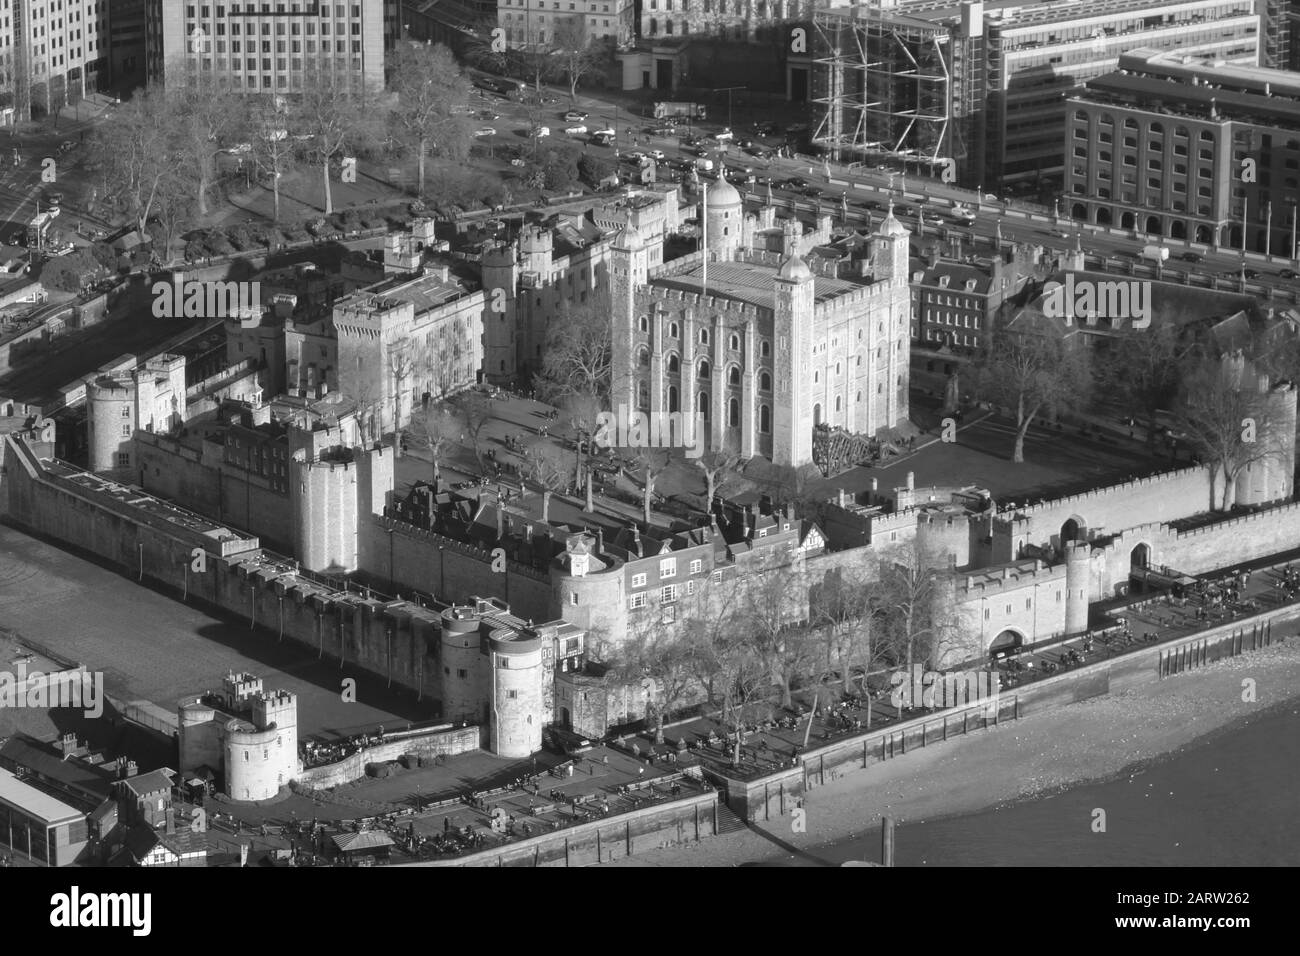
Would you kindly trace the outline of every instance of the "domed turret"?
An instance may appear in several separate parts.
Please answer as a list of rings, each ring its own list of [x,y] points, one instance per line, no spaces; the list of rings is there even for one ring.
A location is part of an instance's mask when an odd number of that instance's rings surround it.
[[[743,221],[743,200],[738,190],[724,179],[719,179],[718,183],[708,188],[706,192],[704,213],[707,232],[707,249],[717,261],[733,260],[740,246]]]
[[[787,281],[797,282],[812,278],[813,273],[806,263],[797,255],[791,255],[781,266],[778,273],[778,278]]]

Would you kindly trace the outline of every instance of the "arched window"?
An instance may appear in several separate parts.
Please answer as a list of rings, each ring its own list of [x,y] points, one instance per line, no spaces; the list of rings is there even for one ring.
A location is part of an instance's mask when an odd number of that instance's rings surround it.
[[[814,382],[815,384],[819,382],[819,371],[814,370]]]
[[[733,398],[728,401],[728,408],[727,425],[734,427],[738,426],[740,422],[740,408],[738,399]]]
[[[710,364],[707,360],[703,360],[699,363],[698,372],[698,377],[703,380],[709,379],[711,375],[711,368]]]
[[[697,406],[700,416],[706,421],[710,421],[710,398],[708,393],[701,391],[698,395],[698,401]]]
[[[760,405],[759,410],[759,431],[763,434],[770,434],[771,430],[771,411],[769,406],[765,405]]]
[[[649,404],[650,404],[648,383],[640,380],[637,384],[637,402],[639,410],[649,411]]]
[[[728,384],[732,386],[741,386],[741,373],[739,367],[733,365],[728,370]]]
[[[639,319],[639,330],[644,333],[648,331],[648,317],[643,315]]]
[[[767,340],[763,340],[760,344],[760,355],[764,358],[770,357],[771,351],[771,343]]]
[[[677,322],[670,322],[668,332],[668,337],[673,338],[679,338],[679,327]]]
[[[680,370],[680,358],[674,353],[670,353],[667,360],[667,369],[669,373],[677,374]]]
[[[729,339],[729,349],[733,351],[738,351],[740,348],[740,339],[739,335],[733,333]]]
[[[657,32],[657,19],[653,17],[649,19],[648,28],[649,35],[654,36]]]
[[[837,412],[841,411],[841,407],[842,403],[841,401],[841,397],[837,395],[835,399],[835,411]]]
[[[642,347],[638,352],[638,358],[640,366],[650,366],[651,354],[649,348]]]
[[[759,387],[760,391],[771,391],[771,375],[766,371],[760,372],[759,381]]]
[[[668,412],[680,412],[679,401],[679,394],[676,386],[669,386],[667,392]]]
[[[699,344],[707,346],[709,343],[709,333],[707,328],[701,328],[699,332]]]

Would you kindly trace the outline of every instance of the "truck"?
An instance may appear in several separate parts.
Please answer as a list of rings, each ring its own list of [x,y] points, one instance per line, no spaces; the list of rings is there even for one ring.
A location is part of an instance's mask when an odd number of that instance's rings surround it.
[[[1153,260],[1160,263],[1168,261],[1170,253],[1168,247],[1156,244],[1145,245],[1141,254],[1141,258]]]
[[[707,112],[705,106],[701,104],[685,102],[661,101],[655,103],[653,115],[654,119],[663,119],[671,117],[684,118],[697,121],[701,121],[707,119]]]
[[[38,214],[29,222],[26,233],[26,244],[29,249],[35,251],[41,251],[49,239],[51,228],[60,211],[57,207]]]

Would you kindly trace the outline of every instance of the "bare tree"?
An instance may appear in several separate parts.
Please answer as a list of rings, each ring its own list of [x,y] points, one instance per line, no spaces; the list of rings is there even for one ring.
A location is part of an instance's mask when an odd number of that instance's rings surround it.
[[[721,494],[723,487],[729,479],[734,478],[734,472],[741,459],[739,447],[735,439],[728,436],[723,442],[720,448],[707,450],[699,458],[693,459],[693,463],[703,474],[706,482],[705,505],[705,513],[712,513],[712,504],[715,494]]]
[[[985,399],[1014,409],[1017,423],[1012,459],[1016,463],[1024,462],[1024,442],[1027,431],[1037,415],[1047,409],[1062,410],[1085,405],[1092,389],[1084,352],[1078,343],[1067,340],[1065,324],[1034,311],[1025,310],[1008,326],[997,331],[984,351],[980,365],[979,392]]]
[[[955,610],[951,604],[951,590],[947,576],[936,564],[935,557],[913,542],[888,551],[881,559],[879,608],[883,611],[883,622],[901,661],[910,668],[914,662],[927,662],[955,624]]]
[[[604,399],[608,397],[611,381],[612,332],[610,324],[611,304],[607,293],[592,293],[586,303],[575,303],[568,308],[562,318],[550,323],[543,349],[543,364],[535,382],[538,392],[544,401],[559,402],[567,395],[578,394]]]
[[[816,648],[814,630],[808,626],[805,601],[807,585],[801,562],[789,565],[771,568],[747,575],[744,582],[743,617],[752,651],[763,666],[769,679],[779,689],[781,706],[789,708],[792,703],[792,690],[797,680],[808,673]]]
[[[1179,384],[1179,366],[1185,350],[1179,343],[1175,323],[1154,321],[1149,328],[1135,330],[1130,328],[1117,337],[1104,340],[1107,347],[1098,364],[1098,385],[1101,393],[1118,399],[1128,408],[1139,412],[1146,423],[1148,443],[1153,444],[1159,427],[1158,414],[1160,409],[1169,407],[1177,393]]]
[[[586,76],[600,69],[610,58],[610,51],[608,47],[590,34],[581,15],[572,15],[559,20],[554,26],[551,50],[559,65],[561,74],[568,81],[571,101],[576,102],[576,90],[581,80]]]
[[[455,404],[465,424],[465,431],[480,467],[483,463],[483,455],[480,442],[480,438],[483,428],[494,416],[493,402],[490,398],[478,391],[468,391],[456,397]]]
[[[465,431],[465,423],[448,404],[430,402],[423,406],[412,418],[412,429],[425,443],[430,450],[433,482],[437,484],[440,478],[441,464],[451,447],[458,443],[460,437]]]
[[[574,473],[565,460],[561,449],[546,439],[538,438],[526,450],[524,456],[529,478],[544,488],[542,519],[543,523],[549,522],[549,507],[552,494],[572,486]]]
[[[121,107],[114,116],[114,122],[100,127],[96,133],[95,151],[104,163],[104,176],[107,191],[133,219],[137,230],[143,237],[149,220],[156,212],[162,197],[175,190],[189,188],[178,174],[178,150],[175,133],[177,117],[166,96],[160,91],[146,90]]]
[[[627,680],[640,681],[647,694],[647,718],[654,717],[656,743],[664,744],[664,725],[668,714],[687,700],[689,690],[696,684],[694,655],[697,649],[689,638],[664,630],[649,614],[632,627],[632,639],[624,646],[621,672]]]
[[[252,107],[250,118],[252,158],[259,171],[270,178],[273,195],[274,222],[279,222],[281,215],[281,179],[294,168],[296,157],[296,143],[289,134],[292,117],[287,102],[278,97],[265,97]]]
[[[438,155],[455,162],[464,162],[468,157],[471,139],[470,118],[453,114],[453,107],[466,101],[469,89],[450,50],[443,45],[428,46],[401,44],[397,50],[392,90],[398,96],[398,106],[392,115],[404,145],[417,154],[417,194],[424,196],[426,183],[426,162],[429,155]]]
[[[306,74],[302,92],[296,104],[296,124],[303,136],[310,137],[307,153],[321,168],[326,215],[333,213],[332,188],[330,176],[331,163],[346,152],[378,140],[377,106],[370,91],[349,82],[332,70],[316,68]]]
[[[668,449],[645,447],[637,450],[635,458],[643,476],[643,521],[649,527],[651,520],[655,481],[671,464],[671,456]]]
[[[1238,353],[1220,360],[1206,359],[1189,366],[1183,378],[1184,391],[1176,409],[1177,426],[1187,434],[1192,446],[1213,469],[1213,482],[1220,488],[1218,499],[1210,503],[1214,510],[1229,510],[1235,502],[1236,483],[1242,472],[1255,463],[1285,461],[1294,435],[1275,411],[1266,388],[1267,382],[1258,377],[1252,365]]]
[[[182,164],[192,175],[195,204],[199,217],[209,214],[209,194],[216,180],[217,158],[223,143],[232,136],[239,123],[242,98],[234,92],[229,74],[210,71],[188,71],[183,84],[167,94],[168,106],[175,119],[179,154]]]

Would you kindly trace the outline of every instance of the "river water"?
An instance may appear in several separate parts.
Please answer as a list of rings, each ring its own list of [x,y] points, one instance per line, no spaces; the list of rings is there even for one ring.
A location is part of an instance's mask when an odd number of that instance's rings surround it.
[[[1224,729],[1158,760],[1133,767],[1114,780],[1077,786],[1060,793],[971,814],[899,825],[896,829],[896,866],[1189,866],[1300,865],[1300,701],[1293,701]],[[865,835],[813,849],[794,865],[838,864],[851,859],[880,860],[880,831],[878,826]]]

